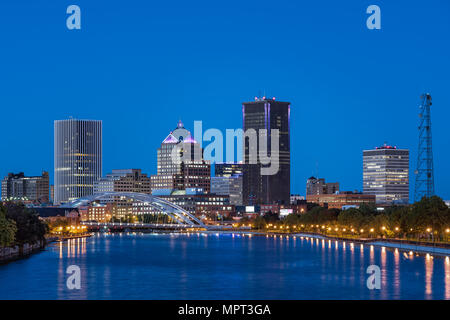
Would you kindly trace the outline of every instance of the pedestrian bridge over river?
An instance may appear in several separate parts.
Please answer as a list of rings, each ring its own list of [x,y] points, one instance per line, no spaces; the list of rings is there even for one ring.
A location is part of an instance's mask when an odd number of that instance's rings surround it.
[[[90,205],[92,203],[104,201],[110,201],[114,199],[132,199],[152,207],[158,212],[168,215],[174,223],[172,224],[161,224],[131,223],[128,224],[124,223],[91,223],[91,227],[98,226],[105,226],[108,228],[112,227],[139,228],[181,229],[192,228],[208,228],[202,221],[179,206],[171,202],[152,195],[140,193],[126,192],[106,192],[81,198],[62,206],[62,207],[73,208]],[[84,224],[89,226],[89,222]]]

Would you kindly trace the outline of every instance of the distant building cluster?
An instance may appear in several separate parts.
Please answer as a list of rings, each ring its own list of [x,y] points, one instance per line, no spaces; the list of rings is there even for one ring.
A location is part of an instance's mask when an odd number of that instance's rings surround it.
[[[279,170],[274,175],[262,175],[261,170],[265,165],[260,162],[250,163],[252,148],[247,138],[243,136],[243,162],[215,163],[212,168],[210,161],[204,159],[202,147],[180,121],[177,125],[163,140],[156,152],[157,166],[155,175],[148,175],[140,169],[115,169],[105,175],[102,174],[102,122],[97,120],[81,120],[73,119],[54,121],[54,185],[49,186],[49,172],[43,172],[41,176],[29,177],[21,173],[9,173],[1,182],[1,201],[21,201],[30,205],[39,206],[42,214],[48,216],[52,208],[59,214],[64,211],[57,206],[91,195],[119,192],[124,193],[141,193],[167,200],[206,221],[215,221],[268,214],[273,214],[282,217],[292,214],[303,214],[316,204],[331,209],[345,209],[365,204],[383,206],[409,204],[409,151],[386,145],[363,151],[363,191],[341,191],[339,182],[326,182],[324,178],[311,177],[306,180],[306,196],[290,193],[290,103],[264,98],[242,104],[243,130],[277,129],[279,133]],[[77,209],[82,220],[105,222],[125,219],[134,221],[150,215],[157,219],[164,212],[148,203],[140,203],[127,198],[112,195],[99,202]],[[267,141],[258,141],[270,145],[270,137],[266,136]],[[174,163],[174,154],[181,160]]]

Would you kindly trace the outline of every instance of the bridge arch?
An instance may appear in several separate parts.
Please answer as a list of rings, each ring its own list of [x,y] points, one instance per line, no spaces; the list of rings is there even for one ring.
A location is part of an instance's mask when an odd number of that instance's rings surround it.
[[[153,208],[166,214],[174,221],[178,224],[189,225],[195,227],[206,227],[202,221],[179,206],[171,202],[149,194],[128,192],[106,192],[80,198],[65,205],[63,207],[77,208],[81,206],[87,205],[95,201],[105,200],[109,200],[115,197],[123,197],[139,201],[147,204]]]

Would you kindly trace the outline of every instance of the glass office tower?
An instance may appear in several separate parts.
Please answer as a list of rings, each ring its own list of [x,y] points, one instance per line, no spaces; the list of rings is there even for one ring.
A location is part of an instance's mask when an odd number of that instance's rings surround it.
[[[392,146],[384,145],[372,150],[363,150],[363,193],[368,194],[375,195],[377,204],[385,205],[400,204],[409,204],[409,150],[405,149],[398,149]]]
[[[55,204],[59,204],[77,199],[84,196],[92,195],[94,192],[94,182],[102,177],[102,122],[97,120],[85,120],[69,119],[67,120],[58,120],[54,122],[54,200]]]
[[[249,144],[249,139],[244,138],[243,144],[244,148],[243,200],[245,205],[273,204],[290,204],[290,102],[275,101],[275,98],[268,99],[264,98],[255,98],[255,101],[243,103],[243,130],[254,129],[259,133],[259,130],[266,129],[269,133],[267,137],[267,143],[269,152],[271,148],[271,138],[270,133],[272,129],[279,129],[279,169],[277,173],[272,175],[261,175],[261,169],[262,165],[259,158],[256,164],[250,164],[250,155],[252,151]],[[259,150],[260,141],[259,140],[257,149]]]

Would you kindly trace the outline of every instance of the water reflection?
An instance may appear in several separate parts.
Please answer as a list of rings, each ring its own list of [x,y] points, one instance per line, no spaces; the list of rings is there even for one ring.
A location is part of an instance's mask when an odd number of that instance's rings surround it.
[[[353,242],[298,236],[277,235],[215,234],[194,233],[190,235],[175,234],[159,235],[106,235],[71,240],[54,244],[42,254],[42,265],[38,264],[40,255],[15,265],[10,274],[0,267],[0,299],[8,292],[8,297],[23,298],[26,293],[11,295],[17,282],[26,289],[33,282],[52,293],[47,296],[27,296],[31,298],[46,298],[77,299],[81,298],[104,299],[149,299],[156,298],[179,299],[183,298],[208,299],[228,298],[233,299],[421,299],[450,299],[450,259],[429,255],[420,255],[397,249]],[[67,277],[66,268],[73,264],[79,265],[82,271],[82,290],[77,292],[68,290],[66,286]],[[368,275],[366,271],[370,264],[378,265],[381,270],[381,290],[369,290],[366,285]],[[34,261],[33,267],[39,272],[33,280],[18,278],[16,274],[27,275],[20,268],[30,266],[29,261]],[[45,292],[39,289],[29,292]]]
[[[425,265],[425,296],[428,300],[432,298],[432,287],[433,267],[433,257],[429,255],[431,254],[426,254]]]
[[[445,263],[444,267],[445,271],[445,299],[449,300],[450,298],[450,258],[448,257],[445,258]]]
[[[400,257],[399,250],[396,248],[395,247],[394,254],[394,282],[393,282],[395,298],[398,298],[400,294]]]

